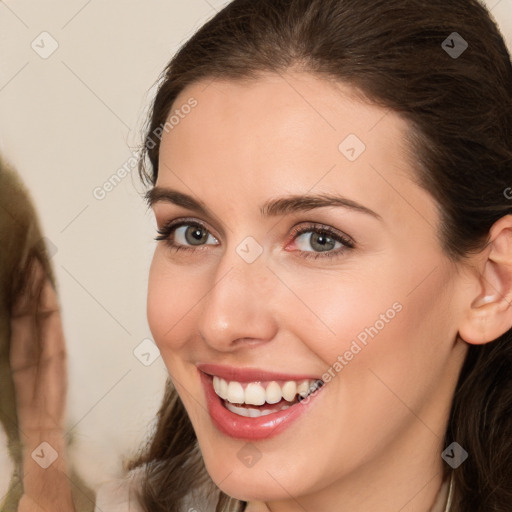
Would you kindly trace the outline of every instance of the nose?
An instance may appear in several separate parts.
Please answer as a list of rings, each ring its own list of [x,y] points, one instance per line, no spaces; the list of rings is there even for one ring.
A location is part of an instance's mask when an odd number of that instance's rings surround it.
[[[198,326],[199,334],[206,343],[218,351],[228,352],[243,346],[265,343],[274,338],[277,329],[272,288],[273,284],[272,274],[266,267],[265,261],[262,256],[252,263],[247,262],[233,249],[229,249],[223,256],[212,275],[207,294],[201,302],[201,306],[199,310]]]

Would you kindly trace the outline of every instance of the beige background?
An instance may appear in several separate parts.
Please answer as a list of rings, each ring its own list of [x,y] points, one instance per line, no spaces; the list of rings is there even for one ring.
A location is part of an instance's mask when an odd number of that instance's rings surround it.
[[[93,191],[102,185],[127,162],[141,139],[141,126],[159,74],[175,50],[197,28],[228,1],[224,0],[115,1],[111,0],[4,0],[0,6],[0,151],[17,167],[33,194],[53,256],[63,311],[70,358],[69,422],[75,437],[72,458],[85,479],[93,487],[120,474],[122,457],[131,454],[142,442],[158,406],[166,373],[160,357],[147,367],[137,359],[133,352],[144,339],[151,337],[146,320],[145,305],[148,269],[153,249],[153,221],[141,198],[142,189],[135,169],[101,200],[95,198]],[[512,0],[488,0],[487,4],[500,25],[508,43],[512,48]],[[0,438],[0,476],[8,466],[4,444]],[[0,477],[0,497],[4,494],[7,482]],[[57,50],[45,59],[46,54],[57,44]]]

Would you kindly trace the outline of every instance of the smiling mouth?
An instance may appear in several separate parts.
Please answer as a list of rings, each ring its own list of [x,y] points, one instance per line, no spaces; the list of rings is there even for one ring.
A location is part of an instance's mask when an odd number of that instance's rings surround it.
[[[221,400],[224,407],[234,414],[250,418],[254,418],[279,412],[289,408],[303,400],[323,386],[324,382],[319,379],[306,379],[298,381],[291,380],[285,381],[260,381],[248,382],[228,381],[213,374],[213,388],[216,394]]]
[[[215,364],[200,363],[196,366],[204,389],[208,412],[215,428],[223,434],[232,438],[254,441],[267,440],[278,435],[291,426],[308,412],[314,410],[315,404],[322,400],[324,382],[314,374],[293,374],[248,367],[237,367]]]

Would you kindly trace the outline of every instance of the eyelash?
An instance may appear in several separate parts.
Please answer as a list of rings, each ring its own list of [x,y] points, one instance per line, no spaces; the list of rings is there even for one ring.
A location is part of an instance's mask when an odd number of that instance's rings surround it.
[[[320,224],[310,224],[312,225],[293,228],[291,234],[293,239],[294,239],[305,233],[311,232],[319,234],[326,234],[331,238],[338,242],[342,243],[344,247],[329,251],[322,252],[306,251],[299,251],[303,257],[307,259],[328,258],[338,257],[348,250],[354,248],[354,243],[351,239],[328,226]]]
[[[292,239],[296,238],[305,233],[311,232],[319,234],[325,234],[336,241],[342,243],[344,247],[329,251],[322,252],[306,251],[298,251],[305,259],[330,258],[339,256],[346,251],[355,247],[353,240],[330,227],[322,224],[313,224],[309,226],[300,226],[292,229]],[[203,250],[199,246],[195,248],[188,246],[174,243],[171,239],[172,232],[182,226],[195,227],[203,229],[211,234],[205,225],[197,221],[193,220],[182,219],[177,221],[172,221],[157,230],[158,234],[155,238],[156,241],[165,241],[169,248],[176,252],[181,251],[192,251]]]

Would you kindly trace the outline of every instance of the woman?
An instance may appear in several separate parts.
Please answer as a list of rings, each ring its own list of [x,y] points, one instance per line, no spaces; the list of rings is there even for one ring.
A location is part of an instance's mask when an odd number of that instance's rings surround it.
[[[38,217],[29,194],[13,168],[0,158],[0,396],[0,428],[5,435],[13,470],[11,475],[3,467],[0,473],[0,482],[9,489],[4,496],[0,496],[0,511],[5,512],[40,512],[49,510],[87,512],[94,508],[94,496],[68,462],[66,452],[69,445],[66,429],[67,356],[59,306],[50,256],[47,252]]]
[[[171,377],[149,448],[131,466],[139,471],[133,489],[140,487],[140,508],[149,511],[207,510],[286,511],[511,511],[512,496],[511,423],[512,205],[506,191],[512,181],[512,66],[505,44],[489,14],[477,0],[376,0],[235,0],[201,28],[179,51],[164,72],[150,116],[140,168],[151,187],[147,196],[158,223],[157,245],[149,277],[148,322]]]

